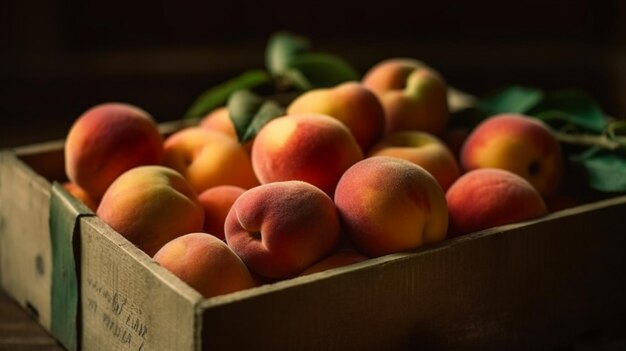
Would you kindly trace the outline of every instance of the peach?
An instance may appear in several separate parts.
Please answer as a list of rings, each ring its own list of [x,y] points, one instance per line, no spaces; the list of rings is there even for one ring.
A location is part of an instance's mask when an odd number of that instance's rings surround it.
[[[226,106],[221,107],[217,108],[210,112],[204,117],[201,120],[199,124],[200,127],[223,133],[237,140],[237,135],[235,127],[230,118],[228,110]]]
[[[200,120],[199,126],[210,130],[220,132],[226,135],[239,142],[238,136],[234,125],[230,117],[227,106],[222,106],[210,112],[204,117]],[[250,154],[253,140],[249,140],[243,144],[245,150]]]
[[[384,131],[385,121],[385,113],[379,99],[368,89],[358,82],[346,82],[330,88],[319,88],[305,92],[292,101],[287,108],[287,114],[314,113],[328,115],[337,119],[347,126],[364,152],[368,150],[370,146],[381,138]]]
[[[401,158],[414,163],[424,168],[434,176],[444,191],[460,176],[460,171],[458,163],[455,157],[447,146],[438,138],[430,133],[415,131],[401,131],[389,135],[382,140],[371,149],[368,156],[389,156]]]
[[[75,121],[69,131],[65,144],[65,168],[69,180],[83,188],[96,202],[100,199],[108,187],[119,175],[132,168],[143,165],[158,164],[161,159],[163,144],[163,140],[152,117],[145,111],[129,104],[119,103],[103,103],[87,110]]]
[[[255,284],[250,273],[245,265],[241,260],[223,241],[207,233],[189,233],[176,238],[164,245],[154,256],[155,261],[178,277],[205,297],[208,298],[254,287]]]
[[[299,180],[308,182],[318,187],[332,197],[336,185],[343,172],[356,162],[363,158],[362,151],[352,135],[345,125],[336,119],[325,115],[313,114],[295,114],[276,118],[267,123],[257,134],[252,150],[252,163],[254,171],[261,183],[266,183],[278,181]]]
[[[238,197],[245,192],[245,189],[240,187],[229,185],[222,185],[214,187],[208,189],[199,194],[198,199],[205,212],[204,231],[221,239],[221,240],[225,240],[224,228],[225,219],[232,206]]]
[[[65,190],[84,204],[90,209],[95,212],[97,208],[97,204],[86,191],[76,184],[69,181],[62,184]]]
[[[331,269],[345,266],[364,261],[369,258],[358,251],[351,248],[344,248],[334,252],[320,261],[314,264],[301,273],[300,275],[306,275],[319,272],[325,271]]]
[[[417,60],[406,58],[392,58],[380,62],[369,69],[364,76],[362,80],[363,85],[374,92],[379,98],[384,108],[386,117],[386,133],[389,134],[396,131],[405,130],[416,130],[425,131],[437,135],[443,132],[449,119],[448,95],[447,84],[440,74],[434,69]]]
[[[233,205],[226,219],[225,226],[226,242],[242,259],[250,270],[262,276],[275,279],[289,278],[297,275],[331,252],[337,243],[339,235],[339,222],[337,211],[331,198],[315,186],[301,181],[285,181],[269,183],[250,189],[240,196]]]
[[[464,173],[449,189],[446,194],[450,218],[450,236],[462,235],[500,225],[509,224],[538,217],[547,213],[547,209],[543,199],[537,190],[525,179],[507,170],[491,168],[481,168]]]
[[[549,128],[538,120],[518,114],[499,114],[486,119],[473,129],[462,146],[460,161],[462,168],[466,171],[482,168],[499,168],[513,172],[530,182],[544,197],[554,193],[560,184],[564,165],[562,159],[561,149],[559,143]]]
[[[161,166],[142,166],[131,169],[119,176],[106,191],[97,209],[97,215],[106,223],[150,256],[154,255],[161,247],[171,240],[184,234],[202,231],[203,227],[204,211],[198,202],[196,194],[186,180],[177,172],[169,168]]]
[[[445,238],[448,224],[448,214],[444,192],[434,177],[423,168],[411,162],[399,158],[384,156],[373,156],[358,162],[345,172],[338,184],[334,199],[345,231],[358,250],[369,256],[380,256],[392,253],[414,249],[425,244],[441,241]]]
[[[173,134],[165,139],[162,164],[179,172],[187,179],[193,188],[198,194],[209,188],[221,185],[233,185],[248,189],[259,184],[252,168],[250,157],[243,147],[236,141],[221,133],[198,127],[188,127]]]

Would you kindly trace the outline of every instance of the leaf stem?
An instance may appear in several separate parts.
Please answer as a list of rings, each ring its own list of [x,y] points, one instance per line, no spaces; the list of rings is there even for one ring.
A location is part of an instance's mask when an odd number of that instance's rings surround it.
[[[613,140],[609,139],[606,135],[602,134],[601,135],[585,134],[575,134],[565,133],[554,131],[553,132],[559,142],[569,144],[585,146],[596,146],[605,149],[613,151],[617,150],[621,148],[626,147],[626,138],[616,138]]]

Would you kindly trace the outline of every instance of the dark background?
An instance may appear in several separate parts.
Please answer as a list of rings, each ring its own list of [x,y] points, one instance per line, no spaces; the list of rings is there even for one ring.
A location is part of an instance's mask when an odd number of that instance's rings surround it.
[[[234,1],[195,3],[190,1],[70,0],[25,1],[9,0],[0,3],[0,147],[14,146],[64,137],[73,120],[90,106],[107,101],[125,101],[144,108],[160,121],[178,119],[202,91],[247,69],[264,67],[264,48],[269,35],[281,29],[308,37],[316,51],[331,52],[350,61],[361,73],[380,60],[394,56],[407,56],[423,60],[439,70],[451,85],[480,96],[508,84],[525,84],[547,89],[576,87],[587,91],[600,102],[608,114],[626,117],[626,3],[619,0],[452,1],[448,0],[404,2],[389,0],[367,3],[360,1],[334,1],[330,2],[285,0],[248,2]]]

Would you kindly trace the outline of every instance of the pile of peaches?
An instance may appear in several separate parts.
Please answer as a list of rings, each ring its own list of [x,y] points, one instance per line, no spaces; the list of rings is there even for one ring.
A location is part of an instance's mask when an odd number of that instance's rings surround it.
[[[417,60],[392,58],[371,67],[361,80],[305,91],[285,105],[285,114],[266,122],[251,141],[240,143],[226,106],[210,112],[196,124],[163,137],[151,115],[138,107],[122,103],[104,103],[87,110],[74,123],[67,136],[65,147],[66,189],[95,211],[105,223],[206,297],[210,297],[349,264],[392,253],[412,250],[451,237],[546,215],[546,202],[559,187],[563,166],[560,146],[550,129],[535,119],[515,114],[499,114],[486,119],[460,139],[447,128],[450,116],[447,83],[435,69]]]

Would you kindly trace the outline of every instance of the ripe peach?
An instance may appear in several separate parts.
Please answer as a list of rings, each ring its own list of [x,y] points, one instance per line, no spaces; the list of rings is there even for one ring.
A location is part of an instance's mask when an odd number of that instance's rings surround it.
[[[132,169],[119,176],[106,191],[97,209],[97,215],[106,223],[150,256],[157,252],[164,244],[178,236],[189,233],[202,231],[204,212],[197,200],[197,195],[185,179],[177,172],[169,168],[161,166],[141,166]]]
[[[358,82],[346,82],[331,88],[320,88],[307,91],[296,98],[287,108],[287,114],[315,113],[328,115],[337,119],[345,124],[352,133],[363,152],[367,151],[371,145],[380,139],[384,131],[385,121],[385,115],[382,105],[377,97],[368,89]]]
[[[204,117],[200,120],[199,126],[210,130],[220,132],[226,135],[239,142],[236,130],[234,125],[230,118],[227,106],[222,106],[210,112]],[[245,150],[250,154],[253,140],[249,140],[243,144]]]
[[[64,189],[73,196],[82,202],[90,209],[95,212],[97,208],[97,204],[95,200],[92,199],[86,191],[76,184],[70,181],[63,183]]]
[[[330,197],[313,185],[300,181],[285,181],[269,183],[250,189],[240,196],[233,205],[226,219],[225,226],[226,242],[242,259],[251,271],[269,278],[281,279],[296,276],[314,263],[331,252],[338,241],[339,233],[339,221],[336,209]]]
[[[292,180],[300,180],[308,182],[318,187],[332,197],[336,185],[343,172],[356,162],[363,158],[362,152],[351,133],[344,124],[333,118],[325,115],[311,114],[296,114],[276,118],[267,123],[257,134],[252,150],[252,163],[254,171],[261,183]]]
[[[324,258],[320,261],[314,264],[308,268],[300,274],[301,276],[324,271],[334,268],[345,266],[360,262],[369,258],[358,251],[351,248],[344,248],[334,252],[330,255]]]
[[[396,131],[405,130],[416,130],[425,131],[437,135],[443,132],[449,119],[449,111],[447,93],[447,84],[440,74],[434,69],[417,60],[405,58],[391,58],[378,63],[369,69],[362,79],[363,85],[374,92],[379,98],[384,108],[386,117],[386,133],[389,134]]]
[[[205,214],[204,231],[217,237],[225,241],[224,227],[225,219],[232,206],[238,197],[245,192],[245,189],[236,186],[228,185],[222,185],[210,188],[209,188],[201,193],[198,197],[199,203],[203,207]]]
[[[152,117],[145,111],[132,105],[121,103],[104,103],[93,107],[82,114],[74,123],[69,131],[65,144],[65,167],[68,178],[82,188],[96,201],[100,199],[108,187],[119,175],[132,168],[143,165],[158,164],[161,159],[163,144],[163,140]]]
[[[210,234],[202,233],[190,233],[173,239],[163,246],[154,256],[154,260],[178,277],[207,298],[250,288],[256,286],[246,266],[241,260],[224,242]]]
[[[449,235],[453,236],[465,234],[500,225],[508,224],[538,217],[547,213],[547,208],[541,196],[533,186],[523,178],[507,170],[491,168],[481,168],[464,173],[449,189],[446,194],[450,218],[450,228]]]
[[[345,172],[338,184],[334,198],[346,233],[359,250],[370,256],[378,256],[413,249],[428,243],[440,241],[445,238],[448,224],[448,215],[444,192],[433,176],[420,166],[399,158],[384,156],[373,156],[357,163]]]
[[[178,171],[187,179],[196,192],[200,193],[209,188],[221,185],[234,185],[247,189],[259,184],[254,174],[249,155],[240,144],[231,138],[221,133],[198,127],[188,127],[173,134],[166,139],[164,145],[163,159],[162,164]]]
[[[460,171],[458,163],[455,157],[445,144],[441,140],[430,133],[415,131],[401,131],[389,135],[382,140],[371,149],[369,156],[389,156],[401,158],[414,163],[424,168],[434,176],[444,191],[459,177]]]
[[[538,120],[518,114],[499,114],[486,119],[471,131],[462,147],[460,161],[462,168],[467,171],[482,168],[501,168],[517,174],[531,183],[543,196],[547,196],[555,192],[560,183],[563,170],[563,162],[559,143],[548,127]]]
[[[226,106],[221,107],[217,108],[210,112],[204,117],[201,120],[199,124],[200,127],[209,129],[215,131],[221,132],[235,139],[237,139],[236,131],[234,125],[230,119],[228,110]]]

